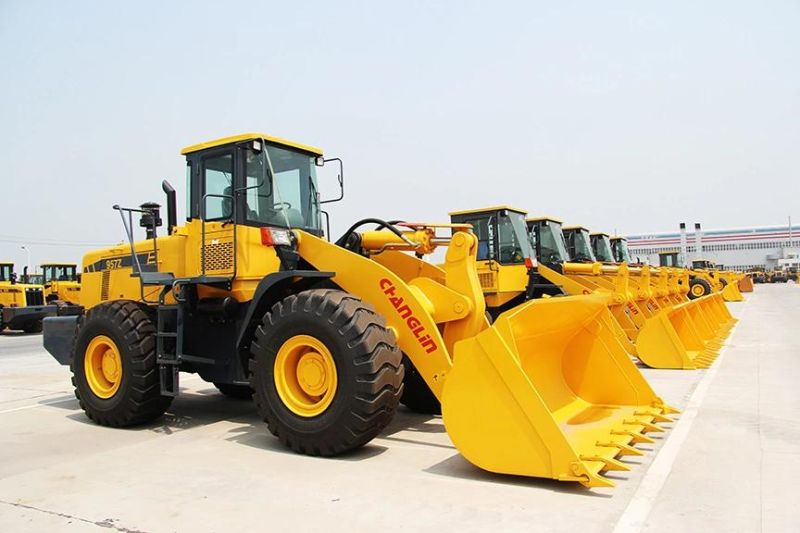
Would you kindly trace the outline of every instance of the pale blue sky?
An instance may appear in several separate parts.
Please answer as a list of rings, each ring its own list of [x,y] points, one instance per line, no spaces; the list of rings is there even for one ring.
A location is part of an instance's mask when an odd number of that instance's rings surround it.
[[[600,230],[627,232],[674,229],[680,221],[704,223],[705,228],[783,223],[790,214],[800,221],[800,4],[796,2],[308,2],[49,2],[1,0],[0,5],[0,155],[5,171],[0,182],[0,258],[25,263],[19,240],[31,242],[32,260],[80,260],[85,244],[122,240],[122,227],[111,205],[161,201],[160,180],[169,177],[183,198],[183,162],[178,152],[183,145],[238,132],[258,130],[318,146],[345,160],[347,196],[331,208],[335,235],[363,216],[446,221],[448,210],[507,203]],[[71,246],[45,245],[59,240]]]

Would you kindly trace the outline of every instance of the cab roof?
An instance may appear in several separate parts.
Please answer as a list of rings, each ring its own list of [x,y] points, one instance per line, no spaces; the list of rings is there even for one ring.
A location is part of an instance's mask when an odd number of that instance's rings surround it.
[[[591,231],[590,236],[604,236],[609,237],[609,234],[604,232],[592,232]]]
[[[40,267],[57,266],[76,267],[78,266],[74,263],[58,262],[46,262],[40,264]]]
[[[527,211],[517,208],[513,207],[503,204],[504,205],[499,205],[480,208],[463,210],[449,212],[448,215],[451,216],[469,214],[477,214],[496,211],[503,210],[507,210],[515,212],[523,215],[527,215]]]
[[[262,133],[253,132],[224,137],[209,141],[203,142],[188,146],[182,149],[180,153],[183,155],[215,147],[251,140],[263,139],[271,143],[301,150],[319,156],[323,155],[322,150],[318,148]]]
[[[563,224],[563,221],[554,217],[548,216],[539,216],[535,217],[530,217],[525,220],[528,222],[551,221],[556,223]]]
[[[561,228],[566,231],[571,230],[582,230],[589,231],[589,229],[583,226],[579,225],[568,225],[570,226],[565,226]]]
[[[627,241],[627,237],[621,236],[612,236],[611,235],[610,240],[620,240]]]

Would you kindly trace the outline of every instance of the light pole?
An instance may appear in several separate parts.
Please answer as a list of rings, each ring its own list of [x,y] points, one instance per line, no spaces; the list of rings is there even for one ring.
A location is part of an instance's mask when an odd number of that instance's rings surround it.
[[[26,263],[28,271],[30,271],[31,267],[31,258],[30,251],[25,245],[21,245],[21,249],[25,250],[27,257],[27,263]]]

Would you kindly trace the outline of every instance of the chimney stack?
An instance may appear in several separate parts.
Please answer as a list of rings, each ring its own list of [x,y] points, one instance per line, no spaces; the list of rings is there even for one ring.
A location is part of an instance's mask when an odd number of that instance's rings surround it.
[[[695,259],[703,259],[702,240],[702,234],[701,227],[700,223],[695,223]]]
[[[680,258],[679,256],[678,264],[685,266],[688,264],[687,242],[686,223],[681,221],[680,226]]]

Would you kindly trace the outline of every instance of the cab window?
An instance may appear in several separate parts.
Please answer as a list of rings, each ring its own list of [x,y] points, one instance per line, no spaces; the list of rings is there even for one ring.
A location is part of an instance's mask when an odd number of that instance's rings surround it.
[[[204,204],[203,216],[204,220],[220,220],[232,218],[233,174],[234,165],[232,153],[227,153],[219,156],[206,158],[203,162],[203,196],[205,200],[200,204]]]

